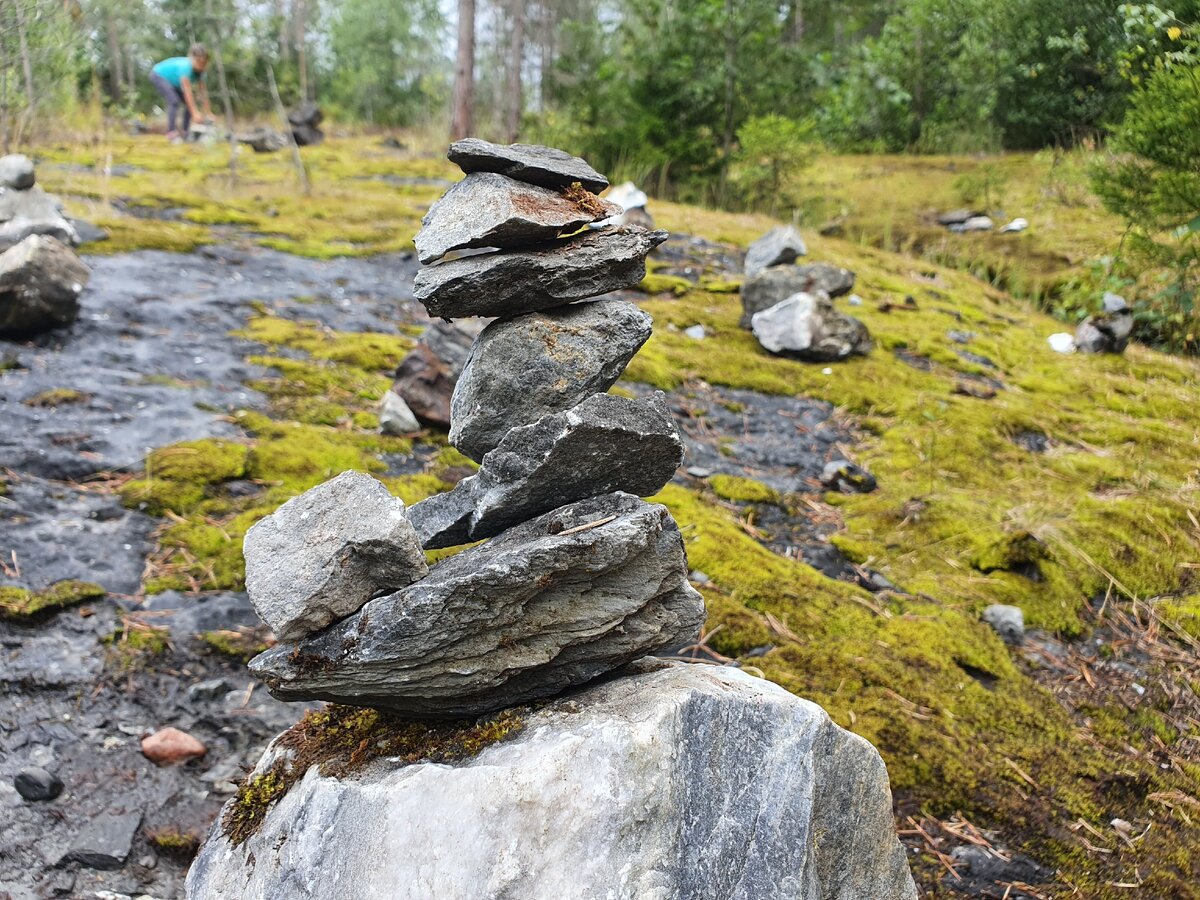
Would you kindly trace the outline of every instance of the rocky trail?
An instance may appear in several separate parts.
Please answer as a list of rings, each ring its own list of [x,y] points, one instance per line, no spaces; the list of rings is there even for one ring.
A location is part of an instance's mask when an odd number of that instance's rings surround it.
[[[213,634],[254,646],[263,631],[243,592],[143,594],[143,581],[164,519],[124,506],[114,489],[141,467],[149,449],[207,437],[242,437],[236,411],[268,409],[268,399],[247,384],[269,373],[250,359],[263,350],[254,340],[231,336],[265,308],[280,317],[314,322],[341,332],[394,332],[430,321],[411,296],[416,261],[407,255],[314,261],[260,248],[214,245],[189,255],[149,251],[85,258],[93,273],[77,324],[24,343],[5,343],[0,402],[6,426],[0,437],[6,494],[0,498],[0,543],[5,585],[39,591],[68,580],[96,582],[107,594],[34,620],[0,621],[3,687],[0,696],[0,799],[10,820],[0,847],[0,891],[14,897],[91,896],[100,891],[176,898],[194,843],[271,736],[296,721],[304,705],[274,701],[250,679],[240,659],[215,651]],[[791,497],[819,496],[824,465],[853,447],[854,437],[827,403],[698,385],[670,392],[667,400],[686,443],[687,459],[674,478],[685,485],[717,474],[756,479]],[[825,539],[837,524],[831,509],[734,500],[765,543],[848,580],[860,576]],[[170,725],[198,738],[208,752],[183,764],[158,767],[143,755],[140,739]],[[14,776],[27,767],[41,768],[63,783],[63,794],[52,804],[28,802],[13,788]],[[411,453],[385,455],[388,474],[418,473],[433,462],[442,440],[418,439]],[[673,270],[687,275],[688,240],[677,236],[666,245]],[[167,641],[165,650],[144,651],[139,635]],[[638,397],[650,391],[630,383]]]

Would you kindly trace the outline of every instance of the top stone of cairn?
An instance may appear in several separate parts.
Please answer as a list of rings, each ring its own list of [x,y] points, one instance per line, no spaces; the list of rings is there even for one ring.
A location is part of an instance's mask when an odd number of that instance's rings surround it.
[[[577,182],[587,190],[597,194],[608,187],[609,181],[582,159],[557,149],[538,145],[517,144],[501,145],[475,138],[467,138],[452,143],[447,155],[449,160],[459,166],[465,173],[482,172],[498,173],[520,181],[556,190],[562,190]]]

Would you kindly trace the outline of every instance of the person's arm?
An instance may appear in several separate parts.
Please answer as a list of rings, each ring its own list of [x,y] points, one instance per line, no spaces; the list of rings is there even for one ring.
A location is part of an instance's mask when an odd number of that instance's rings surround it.
[[[201,79],[198,84],[200,97],[205,113],[205,118],[210,120],[214,118],[206,79]]]
[[[190,79],[184,76],[181,80],[181,91],[185,102],[189,110],[192,120],[197,123],[200,119],[200,116],[196,106],[195,99]]]

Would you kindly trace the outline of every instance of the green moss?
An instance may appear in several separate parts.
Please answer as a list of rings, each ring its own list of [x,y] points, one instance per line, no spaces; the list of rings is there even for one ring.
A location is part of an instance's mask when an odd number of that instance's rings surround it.
[[[25,405],[40,407],[56,407],[67,404],[82,403],[90,399],[90,395],[78,390],[66,388],[57,388],[44,391],[24,401]]]
[[[681,297],[696,286],[687,280],[678,276],[664,275],[649,272],[644,277],[636,289],[647,294],[657,294],[670,293]]]
[[[251,629],[234,630],[223,629],[201,632],[196,638],[217,653],[247,662],[254,657],[268,649],[270,645],[265,641],[259,631]]]
[[[781,500],[778,491],[761,482],[748,478],[723,474],[714,474],[707,479],[708,484],[719,497],[727,500],[741,502],[777,503]]]
[[[157,658],[165,654],[171,648],[168,628],[153,626],[132,617],[126,617],[117,631],[102,640],[108,646],[107,665],[125,672],[137,671],[146,668]]]
[[[342,778],[378,759],[387,759],[391,765],[407,765],[421,762],[450,763],[473,758],[485,748],[518,734],[524,727],[525,710],[508,710],[474,721],[427,722],[400,718],[377,710],[331,705],[320,711],[309,711],[302,720],[279,737],[275,746],[289,751],[289,758],[280,760],[267,772],[251,775],[239,788],[221,823],[232,844],[239,845],[259,830],[271,805],[286,793],[314,765],[324,776]]]
[[[56,583],[41,591],[35,591],[9,586],[0,586],[0,619],[19,621],[34,621],[49,615],[53,612],[103,597],[107,593],[100,585],[74,580],[64,580]]]
[[[164,479],[136,479],[125,483],[119,490],[124,505],[132,509],[139,509],[151,515],[160,516],[164,515],[169,511],[180,514],[188,512],[204,500],[206,493],[204,485]]]
[[[174,444],[151,452],[147,457],[146,466],[147,474],[155,478],[205,485],[242,478],[246,473],[249,449],[245,444],[219,439],[204,439]]]
[[[147,836],[150,843],[163,854],[183,860],[190,860],[199,848],[202,839],[197,835],[189,832],[182,832],[174,828],[166,828],[150,832]]]

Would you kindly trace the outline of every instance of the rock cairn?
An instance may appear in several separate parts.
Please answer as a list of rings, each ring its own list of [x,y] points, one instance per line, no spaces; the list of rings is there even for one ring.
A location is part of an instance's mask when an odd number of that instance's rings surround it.
[[[605,394],[651,332],[650,318],[632,303],[595,296],[637,284],[644,275],[646,254],[668,236],[630,225],[569,234],[615,212],[592,192],[608,183],[582,160],[550,148],[522,145],[500,146],[473,139],[455,143],[449,155],[467,175],[432,206],[414,243],[426,267],[416,277],[415,292],[431,314],[447,318],[498,316],[475,337],[449,403],[450,441],[481,467],[452,490],[406,508],[372,477],[349,471],[289,502],[248,532],[245,543],[247,589],[257,609],[282,642],[252,661],[251,668],[280,699],[323,699],[428,718],[477,715],[561,693],[644,656],[695,641],[704,616],[703,600],[687,581],[688,567],[679,529],[664,507],[639,500],[666,485],[682,461],[682,444],[662,394],[639,401]],[[488,540],[427,569],[422,550]],[[452,258],[457,250],[489,251]]]

